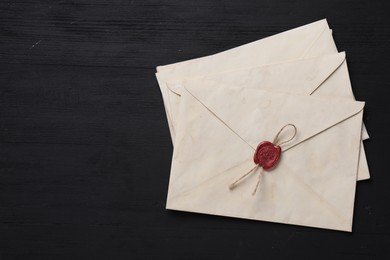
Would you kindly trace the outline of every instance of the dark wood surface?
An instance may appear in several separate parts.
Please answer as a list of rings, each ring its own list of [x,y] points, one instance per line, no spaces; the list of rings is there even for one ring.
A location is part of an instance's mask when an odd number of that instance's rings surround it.
[[[160,0],[150,1],[100,0],[62,1],[13,0],[0,1],[0,259],[263,259],[304,257],[311,259],[390,259],[390,188],[388,134],[389,130],[390,64],[390,5],[388,1],[294,1],[286,0],[264,1],[230,1]],[[172,147],[161,96],[154,74],[156,66],[211,54],[318,20],[327,17],[339,50],[346,50],[352,82],[357,99],[366,101],[364,120],[372,139],[365,143],[372,179],[358,183],[354,218],[353,233],[347,233],[294,226],[170,211],[165,210]]]

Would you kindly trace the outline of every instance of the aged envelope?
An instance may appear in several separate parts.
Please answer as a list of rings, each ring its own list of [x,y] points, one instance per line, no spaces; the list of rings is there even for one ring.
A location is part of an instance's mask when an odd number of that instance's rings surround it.
[[[343,73],[339,73],[345,61],[345,53],[330,54],[312,58],[301,59],[275,64],[211,74],[191,80],[196,82],[196,84],[201,85],[205,82],[210,81],[222,83],[226,86],[244,88],[260,89],[278,91],[282,92],[325,97],[330,98],[342,98],[354,100],[350,87],[349,80],[344,80]],[[364,180],[370,178],[369,170],[365,154],[364,148],[362,143],[359,161],[358,180]],[[183,89],[185,81],[173,81],[167,83],[168,88],[172,95],[180,96]],[[173,106],[180,107],[180,99],[178,98],[169,103]],[[174,116],[177,113],[178,109],[171,110]],[[177,119],[177,116],[172,117]]]
[[[336,53],[338,52],[333,40],[331,31],[325,19],[303,26],[272,36],[210,56],[158,67],[156,75],[162,93],[173,144],[175,139],[175,129],[176,115],[179,109],[179,101],[180,97],[170,92],[167,87],[167,82],[174,80],[181,80],[229,70],[252,67],[307,57],[313,57],[325,54]],[[349,91],[349,97],[354,98],[351,90],[347,66],[344,60],[337,72],[338,75],[337,79],[344,83],[345,89],[337,89],[336,93]],[[363,139],[369,138],[365,130],[363,132]]]
[[[231,88],[220,84],[212,83],[201,85],[190,81],[185,83],[185,89],[182,93],[168,193],[167,208],[177,210],[284,223],[347,231],[351,231],[358,159],[361,141],[362,114],[364,103],[342,99],[328,99],[312,96],[289,94],[253,89]],[[246,178],[235,190],[229,190],[229,184],[254,166],[252,159],[254,151],[259,142],[272,139],[281,127],[289,123],[294,124],[298,130],[295,139],[282,146],[282,153],[280,161],[275,169],[264,173],[257,193],[252,197],[251,192],[255,183],[257,172]]]

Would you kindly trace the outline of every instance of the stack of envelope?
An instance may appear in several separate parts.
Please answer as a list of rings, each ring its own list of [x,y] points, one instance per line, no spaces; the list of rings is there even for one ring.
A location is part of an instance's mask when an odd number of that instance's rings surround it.
[[[355,101],[350,82],[345,53],[338,52],[326,20],[325,19],[210,56],[158,67],[156,75],[162,94],[174,148],[166,207],[168,209],[331,229],[351,232],[353,215],[356,181],[368,179],[370,175],[362,141],[368,138],[362,119],[364,102]],[[260,173],[262,177],[257,192],[252,196],[253,188],[257,181],[260,169],[249,175],[234,189],[229,189],[229,185],[255,166],[253,155],[259,143],[263,141],[272,141],[278,131],[287,124],[293,124],[297,129],[295,137],[289,142],[281,145],[282,152],[279,162],[272,170]],[[284,138],[292,134],[287,131]]]

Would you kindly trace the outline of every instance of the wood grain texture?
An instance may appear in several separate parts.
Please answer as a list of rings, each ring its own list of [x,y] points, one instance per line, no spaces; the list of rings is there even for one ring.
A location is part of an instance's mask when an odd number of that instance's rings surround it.
[[[16,0],[0,2],[0,259],[264,259],[308,257],[318,259],[385,259],[390,257],[390,227],[388,158],[390,154],[386,147],[389,126],[390,66],[390,5],[388,1],[286,1],[219,1],[167,0],[129,1],[121,0],[41,1]],[[353,230],[352,234],[332,231],[171,211],[165,210],[172,147],[161,96],[154,74],[156,66],[211,54],[327,17],[339,49],[346,52],[356,99],[366,101],[365,123],[372,139],[365,143],[372,180],[358,183]]]

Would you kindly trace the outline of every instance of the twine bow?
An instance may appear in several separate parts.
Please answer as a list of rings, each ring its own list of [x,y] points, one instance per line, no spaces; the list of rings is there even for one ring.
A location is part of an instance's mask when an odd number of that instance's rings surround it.
[[[251,173],[256,171],[259,166],[263,169],[259,173],[257,182],[254,190],[251,195],[255,195],[261,180],[263,170],[268,170],[275,166],[280,157],[282,151],[280,146],[289,142],[293,140],[297,133],[297,127],[293,124],[287,124],[280,129],[274,138],[272,143],[267,141],[261,142],[258,146],[255,152],[254,157],[254,161],[256,165],[254,167],[231,184],[229,185],[229,189],[233,189],[246,177]],[[283,130],[288,127],[293,127],[294,133],[292,137],[287,140],[280,142],[279,137]]]

